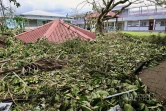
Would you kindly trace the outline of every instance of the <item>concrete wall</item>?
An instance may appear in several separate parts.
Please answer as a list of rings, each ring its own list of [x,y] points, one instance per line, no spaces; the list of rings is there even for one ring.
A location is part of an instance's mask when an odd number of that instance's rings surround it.
[[[148,31],[149,29],[149,27],[145,26],[147,27],[140,27],[140,31]]]
[[[166,13],[162,13],[158,14],[146,15],[130,16],[124,17],[124,21],[128,21],[139,20],[147,20],[152,19],[150,20],[157,19],[162,19],[166,18]]]
[[[159,20],[156,20],[156,24],[155,29],[157,31],[165,31],[165,28],[166,26],[165,26],[161,26],[161,21],[165,21],[165,25],[166,25],[166,18],[165,20],[163,19]]]
[[[84,19],[80,19],[76,20],[72,20],[72,24],[76,24],[74,25],[80,24],[84,24]]]
[[[36,19],[45,20],[49,20],[62,19],[68,19],[65,17],[61,17],[49,16],[45,16],[31,15],[20,15],[21,17],[29,19]]]
[[[26,31],[31,30],[37,28],[35,27],[25,27],[25,29]]]
[[[140,25],[140,28],[139,25],[135,27],[133,26],[128,26],[128,23],[132,21],[125,21],[124,24],[124,30],[133,31],[148,31],[149,29],[149,21],[151,20],[144,20],[142,21],[141,19],[140,24],[143,22],[147,24],[143,26]],[[156,20],[155,25],[155,30],[153,31],[165,31],[166,27],[166,18],[165,20],[163,19],[159,19],[161,20]],[[161,21],[164,21],[165,22],[165,26],[161,26]]]
[[[139,27],[128,27],[128,29],[126,30],[131,31],[135,31],[139,30]]]
[[[140,25],[136,26],[128,26],[128,23],[132,24],[130,23],[133,21],[125,21],[124,24],[124,30],[129,31],[149,31],[149,21],[151,20],[141,20],[140,23]],[[162,26],[161,25],[161,21],[165,21],[165,25],[166,25],[166,18],[165,20],[163,19],[159,19],[161,20],[156,20],[155,27],[155,31],[165,31],[166,27],[165,29],[166,26]],[[141,26],[142,21],[143,22],[147,24],[145,26]],[[139,25],[139,20],[138,23]],[[133,22],[135,22],[134,20]]]
[[[157,31],[164,31],[165,30],[165,26],[156,26],[155,29]]]
[[[141,20],[140,22],[140,26],[139,30],[142,31],[148,31],[149,29],[149,20]],[[146,25],[145,26],[141,26],[142,23],[146,23]]]
[[[148,31],[149,29],[149,27],[128,27],[126,28],[125,29],[125,30],[132,31]]]

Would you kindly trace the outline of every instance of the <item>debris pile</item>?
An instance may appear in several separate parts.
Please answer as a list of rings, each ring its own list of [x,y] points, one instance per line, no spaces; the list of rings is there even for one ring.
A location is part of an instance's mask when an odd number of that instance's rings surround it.
[[[93,41],[82,41],[78,39],[68,41],[64,43],[56,44],[50,43],[44,40],[42,40],[35,44],[29,44],[25,45],[21,42],[12,38],[8,38],[8,50],[4,49],[0,49],[0,59],[1,71],[5,71],[5,69],[21,69],[21,71],[11,71],[0,75],[0,101],[5,102],[13,101],[13,106],[11,110],[23,110],[56,111],[54,110],[65,111],[69,110],[74,111],[96,111],[101,110],[106,111],[111,109],[118,105],[125,111],[156,111],[162,109],[162,101],[158,101],[156,98],[141,81],[133,72],[138,71],[139,66],[141,71],[143,69],[141,64],[148,60],[148,65],[143,64],[143,68],[157,65],[159,61],[164,60],[166,55],[166,47],[153,44],[129,36],[125,36],[122,34],[111,33],[103,37],[98,37]],[[131,90],[133,91],[129,93],[123,93]],[[23,66],[26,70],[22,71]],[[28,75],[24,73],[28,71]],[[32,69],[29,72],[28,68]],[[110,96],[119,94],[117,96]],[[105,99],[105,98],[110,97],[112,98]]]

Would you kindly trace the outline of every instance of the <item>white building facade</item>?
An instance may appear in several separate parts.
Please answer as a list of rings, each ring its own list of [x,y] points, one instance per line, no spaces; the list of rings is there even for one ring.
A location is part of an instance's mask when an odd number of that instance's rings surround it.
[[[152,5],[148,5],[150,6],[145,6],[129,7],[123,11],[120,15],[121,16],[118,20],[117,28],[120,30],[129,31],[165,31],[166,29],[166,8],[165,8],[158,6]],[[108,30],[111,31],[116,29],[116,19],[112,19],[108,20],[108,24],[105,20],[104,27],[106,30],[108,26]],[[84,21],[83,17],[80,17],[73,20],[73,24],[81,27],[82,29],[84,26]],[[124,6],[117,6],[111,11],[115,12],[121,9]]]
[[[28,21],[28,22],[25,27],[25,29],[33,29],[37,27],[45,24],[51,21],[59,19],[64,20],[71,22],[71,19],[66,17],[67,16],[62,15],[49,12],[39,10],[35,10],[33,11],[27,12],[20,14],[20,16],[27,19]]]
[[[150,5],[152,6],[144,6],[134,7],[130,7],[124,10],[121,14],[121,18],[118,18],[118,28],[119,30],[132,31],[166,31],[166,8],[165,8],[158,6],[154,6]],[[113,27],[112,29],[115,29],[115,19],[111,19],[107,22],[109,22],[109,27]],[[108,29],[112,30],[110,28]]]

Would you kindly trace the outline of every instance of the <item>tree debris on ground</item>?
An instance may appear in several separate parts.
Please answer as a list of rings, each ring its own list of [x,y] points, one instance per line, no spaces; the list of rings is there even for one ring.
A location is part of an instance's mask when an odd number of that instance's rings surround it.
[[[164,60],[166,56],[166,46],[160,46],[129,36],[124,35],[120,33],[111,33],[102,37],[98,37],[93,41],[82,41],[78,39],[66,41],[68,42],[58,44],[50,43],[45,40],[38,41],[36,44],[25,44],[13,38],[6,39],[7,49],[0,49],[0,59],[1,71],[13,69],[21,69],[28,64],[32,68],[29,74],[25,74],[26,71],[16,72],[18,71],[10,71],[0,75],[0,101],[6,102],[11,101],[13,102],[13,106],[11,110],[20,111],[18,110],[41,111],[47,111],[45,110],[54,111],[100,111],[98,110],[106,111],[113,108],[118,105],[125,111],[160,111],[163,106],[162,101],[158,101],[156,98],[141,81],[142,80],[132,73],[141,65],[139,64],[145,61],[150,61],[148,67],[151,67],[157,65],[159,61]],[[108,99],[103,99],[111,95],[128,91],[136,89],[138,90]],[[35,67],[37,62],[37,68]]]

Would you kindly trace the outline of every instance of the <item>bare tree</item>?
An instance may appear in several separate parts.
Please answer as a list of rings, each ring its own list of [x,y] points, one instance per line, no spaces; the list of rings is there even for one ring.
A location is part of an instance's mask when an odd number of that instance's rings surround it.
[[[142,1],[140,0],[134,0],[136,1],[128,0],[118,0],[120,1],[114,0],[106,0],[98,1],[92,0],[91,2],[88,0],[85,1],[93,6],[93,10],[99,13],[99,16],[97,17],[96,24],[96,30],[101,34],[103,34],[103,23],[104,21],[112,18],[116,18],[117,15],[121,13],[124,9],[128,7],[132,4],[136,3],[140,3]],[[121,4],[125,5],[118,11],[113,15],[115,16],[107,16],[107,14],[111,11],[117,6],[121,5]]]
[[[8,7],[3,4],[3,0],[0,0],[0,2],[1,10],[0,10],[2,14],[2,17],[5,18],[5,16],[12,12],[13,14],[14,10],[12,7]],[[17,8],[21,6],[20,5],[16,0],[9,0],[10,3],[14,3],[14,4]],[[8,14],[5,13],[6,11],[7,13]]]
[[[0,11],[2,16],[1,20],[1,24],[0,29],[2,33],[3,34],[6,26],[4,25],[6,18],[6,17],[10,17],[11,16],[8,16],[12,14],[13,16],[14,10],[12,7],[8,7],[3,4],[3,0],[0,0],[0,7],[1,7]],[[20,4],[16,1],[18,0],[9,0],[10,3],[15,3],[13,4],[17,7],[20,7]]]
[[[86,0],[84,1],[79,4],[78,5],[76,9],[77,11],[76,15],[77,15],[79,10],[77,10],[78,6],[82,4],[85,4],[80,8],[82,9],[87,3],[92,5],[92,9],[93,11],[98,13],[98,16],[95,18],[90,16],[91,14],[89,12],[85,14],[84,21],[84,28],[89,24],[90,24],[95,21],[96,27],[96,31],[100,33],[101,34],[103,34],[103,22],[106,20],[113,19],[111,18],[116,18],[116,20],[118,20],[117,17],[123,10],[133,4],[145,3],[149,1],[150,2],[154,4],[160,5],[164,5],[166,4],[166,0]],[[119,6],[122,5],[124,6],[119,10],[112,16],[107,16],[108,13],[113,10],[116,6]],[[117,28],[117,24],[116,25],[116,30]],[[88,18],[88,20],[85,19]],[[117,21],[115,22],[117,23]]]

